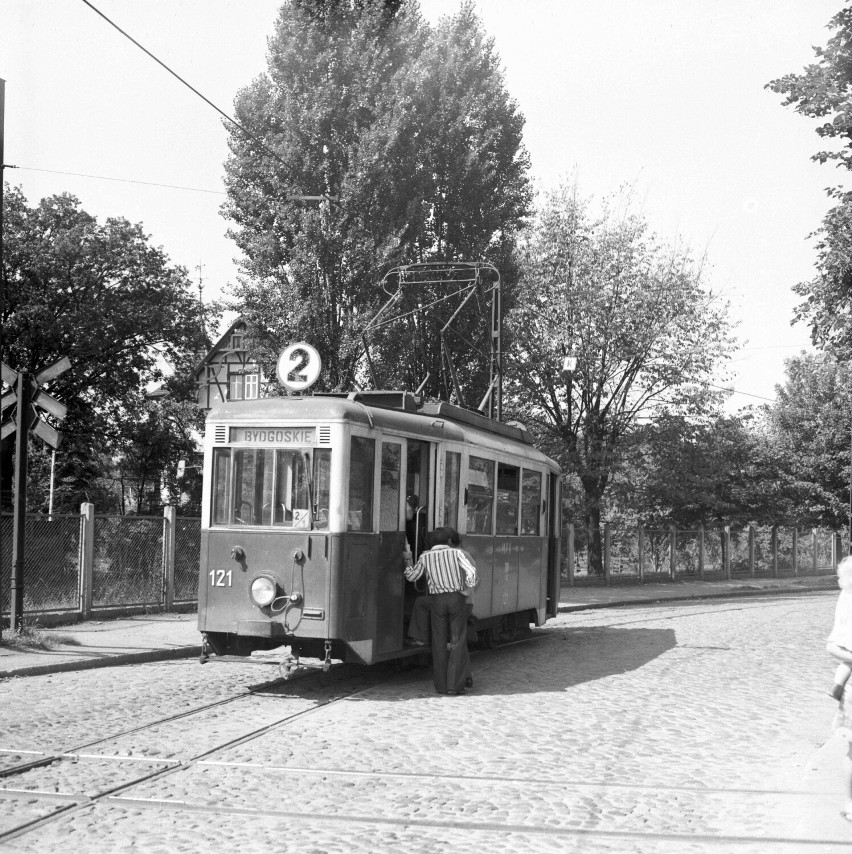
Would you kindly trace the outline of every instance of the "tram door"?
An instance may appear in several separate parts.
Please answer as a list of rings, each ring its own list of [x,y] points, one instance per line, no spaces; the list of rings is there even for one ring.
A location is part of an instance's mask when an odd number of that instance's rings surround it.
[[[406,484],[406,500],[417,498],[417,505],[413,519],[406,518],[406,535],[411,543],[414,559],[418,558],[420,553],[428,547],[426,532],[433,527],[428,511],[432,480],[431,475],[431,453],[432,447],[429,442],[409,439],[407,445]]]
[[[410,439],[407,443],[406,474],[406,503],[407,507],[414,503],[414,496],[417,500],[413,515],[410,510],[406,510],[405,536],[411,545],[414,561],[429,547],[428,532],[434,525],[429,511],[433,480],[433,446],[428,442]],[[417,582],[421,589],[411,582],[405,582],[404,602],[403,607],[405,625],[410,618],[414,601],[419,594],[428,592],[424,579]]]
[[[547,500],[548,504],[546,517],[548,553],[547,566],[547,604],[546,617],[554,617],[558,616],[558,608],[561,589],[561,555],[560,551],[561,523],[561,482],[559,476],[551,473],[548,478]]]

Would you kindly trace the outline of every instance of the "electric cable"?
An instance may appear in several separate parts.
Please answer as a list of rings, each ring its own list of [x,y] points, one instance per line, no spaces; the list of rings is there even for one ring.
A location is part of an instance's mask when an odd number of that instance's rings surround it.
[[[165,63],[143,46],[107,16],[93,5],[89,0],[80,0],[87,6],[180,82],[188,88],[270,156],[286,167],[288,163],[250,131],[226,113]],[[331,199],[337,198],[330,196],[312,196],[292,195],[287,198],[291,200],[296,199],[317,200],[326,198]]]
[[[101,180],[142,185],[211,194],[226,195],[225,191],[217,191],[206,189],[159,183],[139,180],[72,172],[66,171],[24,166],[12,165],[7,165],[6,168],[21,169],[27,171],[32,171]]]

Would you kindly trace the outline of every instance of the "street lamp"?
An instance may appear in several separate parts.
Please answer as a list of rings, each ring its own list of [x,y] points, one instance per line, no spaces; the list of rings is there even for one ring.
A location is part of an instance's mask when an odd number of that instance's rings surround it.
[[[568,423],[570,429],[572,422],[572,390],[573,374],[576,369],[577,363],[577,359],[572,350],[570,350],[563,358],[562,369],[561,373],[567,389]]]

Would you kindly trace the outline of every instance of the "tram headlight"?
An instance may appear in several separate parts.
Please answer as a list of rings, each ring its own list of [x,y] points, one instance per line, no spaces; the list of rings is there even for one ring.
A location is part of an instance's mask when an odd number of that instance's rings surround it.
[[[276,597],[277,587],[276,583],[271,578],[264,576],[260,576],[253,580],[250,588],[251,596],[255,603],[261,607],[269,606]]]

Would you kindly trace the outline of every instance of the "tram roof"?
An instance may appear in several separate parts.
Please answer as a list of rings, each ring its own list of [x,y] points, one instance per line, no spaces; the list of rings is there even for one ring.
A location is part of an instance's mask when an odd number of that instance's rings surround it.
[[[471,440],[474,431],[533,447],[533,438],[523,425],[495,421],[479,413],[441,401],[426,401],[410,392],[388,391],[364,391],[348,393],[329,393],[303,396],[271,397],[245,401],[222,402],[215,405],[208,414],[208,421],[229,422],[250,420],[255,423],[265,420],[288,418],[302,418],[314,420],[345,420],[367,425],[417,431],[434,437],[459,441]]]

